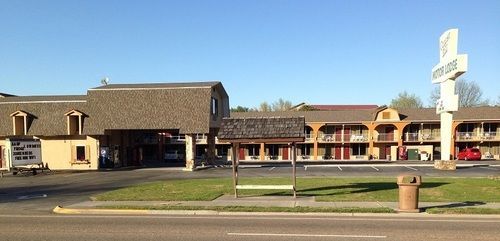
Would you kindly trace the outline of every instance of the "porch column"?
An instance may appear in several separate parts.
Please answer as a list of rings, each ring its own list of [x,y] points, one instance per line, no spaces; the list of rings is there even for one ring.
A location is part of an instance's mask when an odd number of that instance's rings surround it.
[[[395,126],[398,132],[398,136],[397,143],[398,141],[398,146],[403,146],[403,132],[404,128],[410,123],[394,123]]]
[[[450,147],[451,145],[450,155],[454,157],[455,157],[456,151],[455,140],[456,142],[456,137],[455,132],[456,134],[456,128],[459,127],[457,126],[463,122],[452,121],[454,122],[452,124],[451,143]]]
[[[318,143],[317,139],[319,130],[323,124],[310,124],[311,129],[312,127],[313,133],[313,160],[317,160],[318,152]]]
[[[368,155],[372,155],[373,158],[374,156],[374,142],[373,138],[374,134],[374,130],[376,126],[375,124],[371,123],[364,123],[364,124],[368,129],[368,134],[369,148]]]
[[[260,143],[260,147],[259,152],[260,160],[265,160],[265,143]]]
[[[186,156],[185,154],[186,162],[186,166],[185,170],[188,171],[193,171],[196,166],[195,160],[196,148],[196,136],[193,134],[186,134],[185,137],[185,144],[186,150],[185,148]]]
[[[208,134],[207,137],[207,149],[205,157],[208,164],[215,164],[215,159],[216,161],[215,154],[215,147],[216,149],[215,140],[215,136],[216,130],[214,129],[210,129]]]

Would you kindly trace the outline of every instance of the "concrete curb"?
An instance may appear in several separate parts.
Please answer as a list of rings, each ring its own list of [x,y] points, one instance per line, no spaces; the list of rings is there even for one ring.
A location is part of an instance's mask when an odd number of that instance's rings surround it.
[[[489,215],[467,214],[429,214],[424,212],[418,213],[334,213],[312,212],[299,213],[291,212],[232,212],[224,211],[202,210],[148,210],[126,209],[86,209],[64,208],[61,206],[56,206],[52,211],[57,214],[74,215],[170,215],[209,216],[298,216],[305,217],[303,216],[326,217],[403,217],[410,218],[423,217],[446,218],[470,218],[493,219],[500,219],[500,215]]]

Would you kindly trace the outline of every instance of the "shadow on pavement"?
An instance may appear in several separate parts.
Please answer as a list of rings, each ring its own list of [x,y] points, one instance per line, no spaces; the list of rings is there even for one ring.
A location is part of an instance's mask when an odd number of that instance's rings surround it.
[[[450,208],[467,207],[471,207],[483,205],[487,204],[485,202],[475,201],[464,201],[466,202],[452,203],[443,205],[429,206],[424,208],[425,211],[425,209],[436,208]]]

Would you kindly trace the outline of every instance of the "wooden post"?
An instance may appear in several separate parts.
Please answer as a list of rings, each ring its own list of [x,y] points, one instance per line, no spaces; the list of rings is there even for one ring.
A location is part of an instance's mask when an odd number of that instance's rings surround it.
[[[238,198],[238,195],[236,187],[238,184],[238,161],[237,159],[238,157],[239,143],[233,143],[232,146],[232,163],[233,169],[232,167],[233,173],[233,185],[235,198]]]
[[[295,199],[296,197],[296,161],[297,157],[296,152],[296,144],[294,141],[292,144],[292,156],[293,176],[292,174],[293,182],[293,193]]]

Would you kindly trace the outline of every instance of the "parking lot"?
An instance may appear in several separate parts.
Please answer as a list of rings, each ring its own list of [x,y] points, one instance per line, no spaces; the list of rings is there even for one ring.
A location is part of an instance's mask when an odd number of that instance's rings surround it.
[[[231,178],[233,169],[229,166],[207,168],[192,172],[184,172],[181,167],[146,168],[79,172],[57,171],[41,173],[34,176],[30,173],[19,175],[6,174],[0,181],[0,213],[20,214],[25,213],[49,213],[57,205],[68,205],[88,200],[92,195],[116,189],[141,183],[172,179],[211,178]],[[334,177],[357,177],[364,176],[391,177],[396,178],[399,174],[411,172],[422,176],[425,182],[425,177],[500,177],[500,161],[490,161],[488,162],[471,162],[459,163],[456,171],[447,171],[437,170],[429,163],[404,163],[368,164],[297,164],[297,177],[329,176]],[[290,164],[280,163],[276,164],[263,164],[241,165],[239,173],[240,177],[290,177],[292,172]]]
[[[461,163],[457,164],[457,170],[452,171],[438,170],[434,168],[433,164],[426,163],[390,164],[300,164],[297,165],[297,176],[380,176],[395,177],[402,173],[412,173],[424,176],[435,177],[483,177],[496,176],[500,175],[500,162],[490,162]],[[291,171],[292,167],[286,164],[274,164],[270,165],[240,165],[240,173],[245,176],[246,174],[251,175],[265,176],[280,175],[285,175]]]

